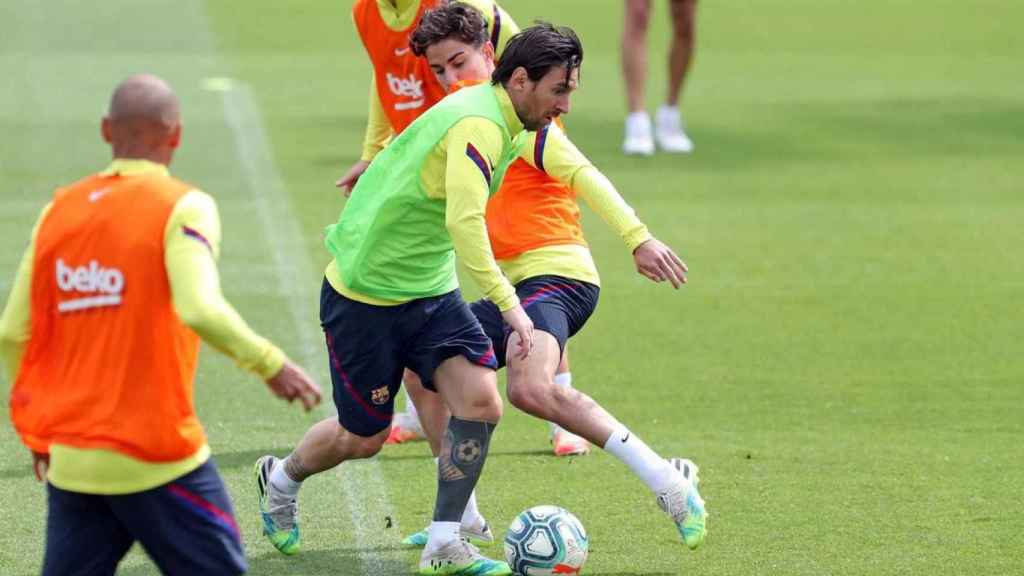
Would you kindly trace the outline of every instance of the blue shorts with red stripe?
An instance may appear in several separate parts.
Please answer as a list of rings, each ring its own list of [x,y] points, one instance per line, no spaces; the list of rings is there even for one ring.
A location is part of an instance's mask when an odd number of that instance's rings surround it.
[[[333,389],[333,396],[340,424],[348,431],[363,437],[373,436],[390,426],[394,408],[394,399],[400,387],[403,369],[408,368],[419,375],[425,387],[434,391],[434,372],[446,359],[462,355],[471,362],[496,370],[497,363],[491,343],[458,290],[439,296],[418,299],[394,306],[376,306],[352,300],[337,292],[325,278],[322,286],[320,316],[326,339]]]
[[[596,308],[599,297],[600,288],[592,284],[556,275],[542,275],[523,280],[515,286],[517,294],[524,309],[533,322],[535,330],[544,331],[554,336],[563,352],[567,341],[583,327]],[[470,309],[480,322],[493,344],[500,367],[505,365],[507,342],[511,329],[504,322],[498,307],[488,300],[483,299],[472,303]]]
[[[163,574],[174,575],[201,574],[235,575],[244,573],[247,569],[240,535],[229,496],[211,459],[197,469],[167,484],[145,491],[121,495],[97,495],[66,491],[48,484],[48,512],[43,576],[98,576],[115,574],[117,566],[134,542],[138,541]]]

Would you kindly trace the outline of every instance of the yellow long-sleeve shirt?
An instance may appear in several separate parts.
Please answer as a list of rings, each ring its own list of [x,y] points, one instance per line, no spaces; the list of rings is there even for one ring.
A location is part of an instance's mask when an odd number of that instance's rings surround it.
[[[476,149],[492,167],[499,163],[503,148],[502,130],[495,123],[480,117],[467,117],[453,125],[425,159],[420,177],[427,197],[446,199],[446,222],[457,256],[482,292],[503,311],[513,308],[519,303],[512,285],[505,277],[495,262],[487,234],[484,216],[489,193],[489,182],[479,166],[466,152],[469,145]],[[385,301],[360,294],[344,285],[335,263],[332,259],[325,272],[327,279],[337,291],[354,300],[376,305],[394,305],[402,302]],[[495,90],[503,117],[511,134],[518,134],[524,130],[506,91],[498,85]]]
[[[175,309],[179,317],[207,343],[234,359],[241,367],[267,379],[276,374],[284,364],[285,356],[280,349],[254,332],[222,295],[216,264],[221,238],[220,220],[214,198],[199,190],[191,190],[179,199],[168,219],[164,232],[165,263]],[[98,449],[86,450],[55,444],[51,446],[50,482],[60,488],[84,493],[115,494],[141,491],[163,484],[196,468],[209,457],[209,448],[205,445],[195,454],[180,461],[156,464],[137,460],[113,451]],[[14,381],[25,349],[31,335],[31,306],[30,297],[36,234],[50,207],[49,203],[42,211],[33,230],[30,243],[23,256],[7,302],[0,319],[0,354],[8,381]],[[104,173],[128,176],[149,173],[169,173],[165,166],[142,160],[114,160]],[[198,232],[207,243],[179,232],[184,225]]]
[[[541,164],[543,171],[553,178],[567,185],[580,197],[620,236],[630,252],[652,237],[647,228],[610,182],[569,139],[563,130],[553,123],[548,129]],[[541,275],[558,275],[599,285],[599,276],[590,251],[586,246],[575,244],[547,246],[525,252],[514,258],[500,260],[498,264],[511,282],[516,284],[528,278]],[[534,151],[538,132],[530,132],[519,156],[533,167],[538,168]]]
[[[380,152],[395,133],[385,113],[377,91],[375,75],[371,73],[369,99],[368,121],[363,144],[361,159],[368,162]],[[500,21],[498,44],[494,47],[496,56],[500,56],[510,37],[519,32],[519,28],[509,15],[492,0],[459,0],[476,8],[483,14],[490,31],[495,27],[494,14],[496,8]],[[393,30],[403,30],[411,26],[420,8],[421,0],[377,0],[378,8],[386,25]]]

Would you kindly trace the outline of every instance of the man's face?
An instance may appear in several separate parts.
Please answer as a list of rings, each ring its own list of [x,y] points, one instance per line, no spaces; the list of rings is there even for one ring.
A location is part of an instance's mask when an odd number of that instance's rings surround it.
[[[510,91],[516,111],[527,130],[538,130],[550,124],[557,116],[570,113],[570,94],[578,88],[579,68],[574,68],[569,72],[567,82],[567,66],[552,67],[539,81],[534,82],[526,78],[517,89]]]
[[[425,56],[431,68],[439,82],[446,91],[450,91],[457,82],[464,81],[477,81],[489,79],[494,67],[493,59],[494,55],[490,42],[486,42],[478,48],[453,38],[448,38],[426,48]]]

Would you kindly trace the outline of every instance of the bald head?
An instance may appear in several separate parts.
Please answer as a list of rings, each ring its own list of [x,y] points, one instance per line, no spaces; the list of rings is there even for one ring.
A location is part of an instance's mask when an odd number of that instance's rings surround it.
[[[147,74],[129,76],[117,86],[111,98],[107,115],[103,122],[103,138],[113,146],[115,158],[142,158],[168,164],[180,138],[180,116],[178,99],[170,86],[159,77]]]
[[[179,119],[179,106],[177,98],[170,86],[160,78],[152,75],[142,74],[129,77],[120,83],[115,90],[110,101],[108,116],[112,121],[143,121],[155,123],[170,128],[177,124]]]

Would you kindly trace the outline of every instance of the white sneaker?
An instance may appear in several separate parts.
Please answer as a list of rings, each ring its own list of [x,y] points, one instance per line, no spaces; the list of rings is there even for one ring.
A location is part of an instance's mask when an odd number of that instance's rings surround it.
[[[658,145],[663,151],[673,153],[689,153],[693,151],[694,145],[692,141],[686,134],[683,128],[681,117],[678,107],[663,106],[658,109],[656,116],[656,137]]]
[[[625,137],[623,145],[623,152],[628,155],[638,155],[649,156],[654,154],[655,146],[652,136],[652,125],[650,116],[645,112],[631,112],[627,117],[625,124]]]

